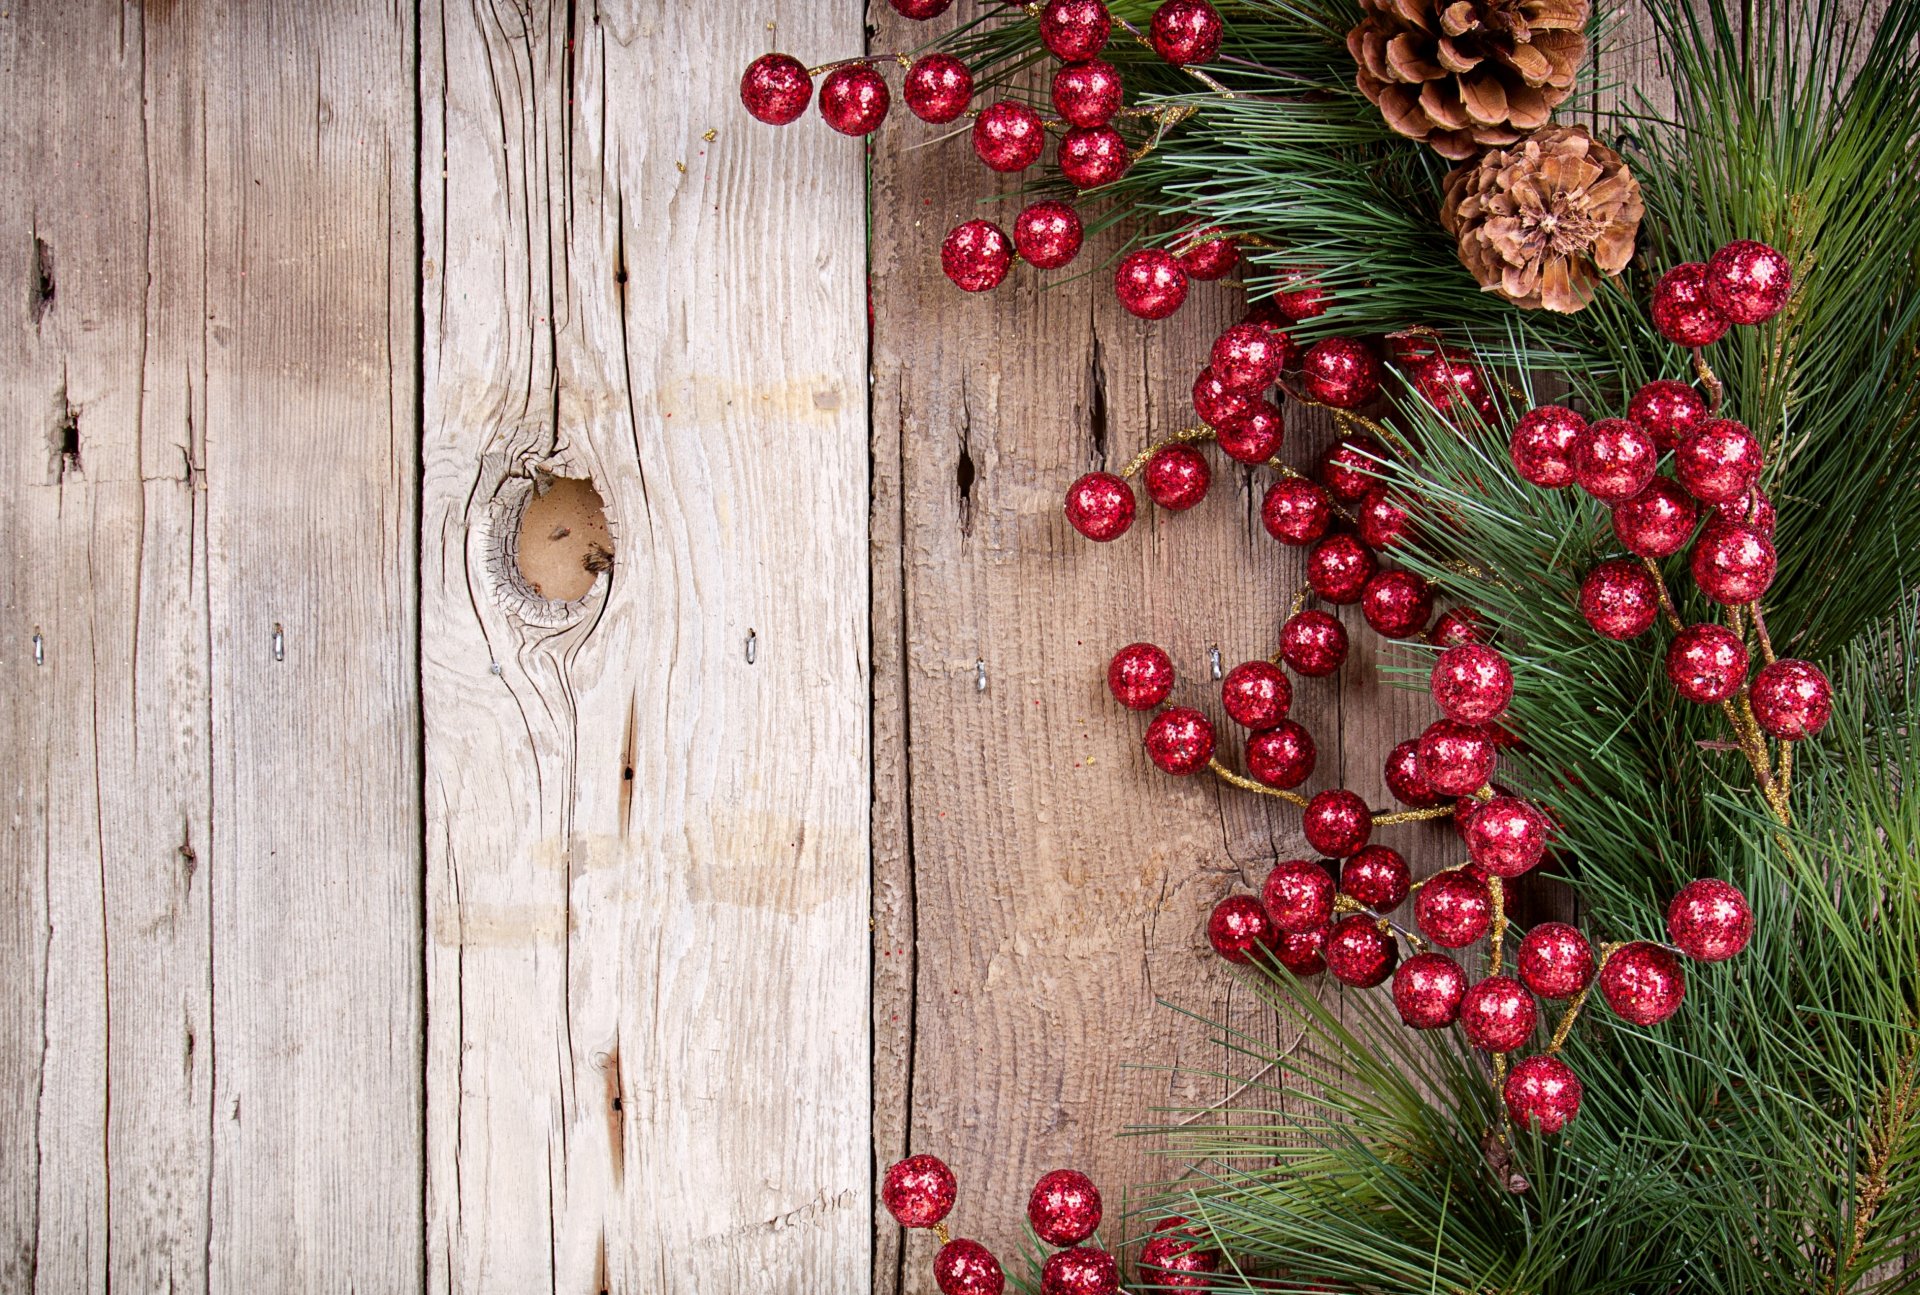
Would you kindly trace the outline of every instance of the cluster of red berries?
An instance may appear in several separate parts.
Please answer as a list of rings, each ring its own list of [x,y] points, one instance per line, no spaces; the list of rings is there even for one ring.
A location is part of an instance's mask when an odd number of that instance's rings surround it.
[[[1683,263],[1669,270],[1654,286],[1651,317],[1658,331],[1670,341],[1686,347],[1701,347],[1719,340],[1731,325],[1756,325],[1772,318],[1782,309],[1791,292],[1791,266],[1784,253],[1755,240],[1737,240],[1717,250],[1706,262]]]

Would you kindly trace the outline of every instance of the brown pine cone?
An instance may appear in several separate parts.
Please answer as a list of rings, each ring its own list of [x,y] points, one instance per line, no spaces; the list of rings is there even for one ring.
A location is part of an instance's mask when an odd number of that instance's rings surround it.
[[[1498,293],[1520,307],[1572,314],[1589,303],[1602,275],[1618,275],[1633,257],[1635,236],[1644,211],[1639,184],[1619,154],[1596,141],[1582,127],[1548,127],[1506,150],[1490,149],[1477,160],[1454,168],[1446,182],[1440,223],[1458,239],[1460,258],[1485,290]]]
[[[1357,86],[1379,108],[1392,130],[1428,143],[1448,159],[1466,160],[1484,146],[1507,145],[1547,123],[1551,110],[1568,96],[1586,52],[1585,27],[1590,14],[1590,0],[1360,0],[1365,17],[1347,36],[1348,47],[1358,67]]]

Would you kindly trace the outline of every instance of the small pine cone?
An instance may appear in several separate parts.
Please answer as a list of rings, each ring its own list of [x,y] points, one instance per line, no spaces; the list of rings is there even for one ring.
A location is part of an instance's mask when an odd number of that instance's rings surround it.
[[[1633,258],[1635,235],[1644,212],[1639,184],[1619,154],[1596,141],[1582,127],[1548,127],[1508,149],[1490,149],[1476,160],[1455,168],[1447,178],[1440,219],[1443,227],[1457,238],[1460,259],[1486,291],[1495,292],[1523,308],[1573,313],[1589,304],[1602,275],[1618,275]]]
[[[1358,67],[1357,86],[1381,111],[1392,130],[1427,143],[1444,156],[1457,161],[1471,158],[1481,147],[1507,145],[1546,124],[1553,108],[1569,96],[1587,47],[1584,29],[1590,16],[1590,0],[1360,0],[1365,17],[1347,36],[1348,48]]]

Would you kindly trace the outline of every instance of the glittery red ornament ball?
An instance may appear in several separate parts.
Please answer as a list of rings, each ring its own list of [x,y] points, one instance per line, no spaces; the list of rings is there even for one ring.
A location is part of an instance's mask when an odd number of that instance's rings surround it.
[[[1361,988],[1369,988],[1383,983],[1393,973],[1398,961],[1398,948],[1391,936],[1378,929],[1373,918],[1364,914],[1351,914],[1333,925],[1327,935],[1323,954],[1328,970],[1343,983]]]
[[[1184,707],[1173,707],[1159,713],[1149,725],[1143,740],[1150,759],[1163,771],[1178,776],[1186,776],[1206,767],[1214,752],[1215,738],[1212,723],[1199,711]]]
[[[1300,478],[1281,478],[1270,486],[1264,495],[1261,508],[1262,522],[1269,534],[1283,543],[1303,546],[1315,542],[1327,533],[1333,516],[1331,502],[1325,491],[1316,483]]]
[[[1351,434],[1336,441],[1323,453],[1318,466],[1318,478],[1333,497],[1343,503],[1357,503],[1380,484],[1381,461],[1385,456],[1384,448],[1369,436]]]
[[[1371,550],[1354,536],[1341,532],[1326,536],[1310,549],[1307,564],[1307,580],[1313,591],[1328,602],[1344,605],[1358,601],[1368,581],[1377,569],[1377,562]]]
[[[1278,289],[1272,299],[1272,303],[1285,319],[1295,324],[1323,315],[1331,302],[1331,295],[1309,268],[1290,267],[1281,271],[1278,277]]]
[[[1335,408],[1354,409],[1366,403],[1378,393],[1381,379],[1379,359],[1365,343],[1349,338],[1325,338],[1309,346],[1302,359],[1302,374],[1306,394],[1310,399]]]
[[[1356,528],[1362,541],[1376,549],[1386,549],[1394,547],[1406,537],[1411,525],[1409,513],[1385,488],[1377,486],[1369,491],[1358,507],[1356,515]]]
[[[1656,328],[1667,339],[1681,346],[1696,347],[1707,345],[1719,339],[1730,325],[1730,321],[1715,308],[1708,297],[1705,284],[1706,266],[1701,263],[1685,263],[1670,269],[1656,284],[1653,292],[1651,315]]]
[[[1699,429],[1709,419],[1706,401],[1693,387],[1678,381],[1659,379],[1643,385],[1629,401],[1628,417],[1649,434],[1661,451],[1670,450],[1684,437]]]
[[[1811,662],[1795,659],[1781,659],[1760,668],[1752,681],[1749,697],[1756,721],[1763,732],[1774,738],[1791,741],[1804,739],[1818,733],[1826,724],[1831,715],[1832,691],[1827,675]]]
[[[951,1170],[938,1158],[929,1154],[918,1154],[891,1165],[883,1178],[882,1199],[889,1211],[902,1226],[910,1228],[931,1227],[945,1218],[952,1208],[957,1191],[957,1182]]]
[[[1048,0],[1039,12],[1039,29],[1042,42],[1057,57],[1067,62],[1089,59],[1106,47],[1111,29],[1110,17],[1103,0]]]
[[[980,1242],[957,1237],[943,1246],[936,1256],[933,1267],[937,1286],[943,1295],[1001,1295],[1005,1288],[1004,1274],[995,1257]]]
[[[1730,959],[1742,951],[1750,942],[1754,929],[1753,912],[1741,892],[1729,883],[1718,879],[1702,878],[1689,883],[1676,894],[1668,909],[1667,928],[1671,942],[1689,956],[1700,961],[1715,962]]]
[[[1777,515],[1773,504],[1765,492],[1755,488],[1741,497],[1712,505],[1712,516],[1717,520],[1751,527],[1771,539],[1776,527]]]
[[[1414,1029],[1427,1030],[1442,1028],[1458,1020],[1463,999],[1468,987],[1466,974],[1456,962],[1442,954],[1428,952],[1416,954],[1400,965],[1393,975],[1392,1000],[1403,1023]]]
[[[1575,481],[1574,450],[1589,430],[1587,419],[1572,410],[1558,405],[1546,405],[1530,410],[1519,419],[1510,437],[1509,448],[1510,459],[1517,473],[1525,480],[1540,488],[1561,489]]]
[[[1283,441],[1283,419],[1278,406],[1265,399],[1255,398],[1248,401],[1246,412],[1216,428],[1216,442],[1224,453],[1237,461],[1251,465],[1265,463],[1277,454]]]
[[[1124,175],[1131,162],[1128,146],[1120,133],[1109,125],[1091,127],[1076,127],[1068,130],[1061,140],[1057,160],[1062,175],[1077,189],[1085,190],[1112,183]]]
[[[1038,268],[1051,269],[1063,267],[1076,257],[1083,244],[1083,225],[1076,211],[1068,204],[1055,200],[1041,200],[1020,211],[1014,222],[1013,239],[1020,256]]]
[[[890,105],[890,91],[884,78],[870,65],[857,63],[843,65],[829,72],[821,84],[819,96],[819,111],[830,127],[843,134],[857,137],[871,133],[882,123]]]
[[[1051,97],[1056,110],[1069,125],[1079,127],[1095,127],[1107,124],[1124,103],[1124,84],[1121,75],[1110,63],[1096,58],[1083,62],[1070,63],[1056,71],[1051,84]]]
[[[1252,731],[1262,731],[1273,728],[1287,717],[1292,698],[1292,687],[1285,673],[1277,666],[1266,660],[1253,660],[1237,665],[1227,673],[1222,684],[1222,704],[1229,718]]]
[[[951,5],[952,0],[891,0],[893,8],[902,15],[910,19],[924,21],[940,15]]]
[[[1210,226],[1184,235],[1180,241],[1179,263],[1193,279],[1213,281],[1226,277],[1239,262],[1237,242],[1222,227]]]
[[[1361,849],[1342,865],[1339,881],[1340,891],[1360,903],[1379,912],[1391,911],[1405,901],[1410,892],[1410,870],[1403,856],[1391,848],[1375,844]]]
[[[1716,251],[1706,264],[1704,280],[1707,297],[1715,309],[1732,323],[1744,325],[1760,324],[1776,315],[1784,307],[1791,290],[1791,268],[1785,255],[1764,243],[1742,239],[1730,243]]]
[[[1210,485],[1211,471],[1205,457],[1190,445],[1175,444],[1161,447],[1149,457],[1142,474],[1144,486],[1149,498],[1158,506],[1174,511],[1190,509],[1203,500]]]
[[[1445,948],[1459,948],[1471,944],[1487,933],[1492,919],[1491,892],[1486,882],[1462,869],[1452,869],[1429,878],[1415,895],[1415,918],[1419,930],[1433,942]]]
[[[1355,854],[1366,845],[1372,831],[1372,814],[1365,801],[1355,793],[1346,789],[1331,789],[1315,794],[1303,811],[1302,826],[1307,842],[1316,850],[1329,857],[1342,858]]]
[[[1745,680],[1749,664],[1749,654],[1739,638],[1725,627],[1711,623],[1696,623],[1685,627],[1674,636],[1665,657],[1665,669],[1669,681],[1684,699],[1700,704],[1718,704],[1732,698]]]
[[[1274,948],[1274,958],[1293,975],[1304,978],[1318,975],[1326,970],[1324,950],[1329,927],[1320,927],[1311,931],[1295,934],[1281,934]]]
[[[1591,425],[1574,446],[1573,463],[1576,484],[1596,498],[1611,503],[1631,498],[1645,488],[1655,474],[1659,453],[1650,435],[1626,419],[1605,419]]]
[[[1258,900],[1249,895],[1230,895],[1216,905],[1208,919],[1207,932],[1209,942],[1217,954],[1228,962],[1244,965],[1250,962],[1256,949],[1271,949],[1282,935]]]
[[[1115,275],[1115,291],[1123,307],[1137,317],[1150,320],[1164,319],[1179,309],[1188,295],[1188,277],[1169,253],[1160,248],[1143,248],[1130,253],[1120,262]]]
[[[973,77],[964,63],[951,55],[935,52],[915,60],[904,76],[902,94],[909,108],[920,119],[935,124],[944,124],[956,120],[965,113],[970,103],[974,87]]]
[[[1317,757],[1315,746],[1307,730],[1296,721],[1288,719],[1270,729],[1250,735],[1246,744],[1246,756],[1250,775],[1265,785],[1283,789],[1297,787],[1311,776]]]
[[[1771,586],[1776,570],[1777,562],[1773,543],[1754,528],[1724,523],[1714,523],[1706,528],[1694,546],[1690,566],[1695,583],[1708,598],[1723,605],[1743,605],[1754,602]]]
[[[1401,803],[1413,808],[1433,808],[1447,802],[1447,797],[1434,791],[1419,773],[1418,744],[1416,740],[1407,740],[1396,745],[1388,756],[1385,767],[1385,781],[1392,795]]]
[[[1420,736],[1418,750],[1420,776],[1438,793],[1453,796],[1470,795],[1483,787],[1492,775],[1497,759],[1497,749],[1490,732],[1484,727],[1442,719],[1429,726]]]
[[[1547,999],[1567,999],[1584,989],[1592,980],[1596,966],[1592,946],[1575,927],[1565,923],[1549,922],[1534,927],[1522,938],[1516,957],[1516,966],[1521,979],[1534,994]]]
[[[1368,579],[1362,590],[1360,602],[1364,618],[1377,633],[1390,638],[1407,638],[1417,636],[1425,629],[1433,611],[1433,594],[1429,583],[1417,573],[1397,569],[1378,571]]]
[[[1544,813],[1524,799],[1507,795],[1497,795],[1477,809],[1466,822],[1466,840],[1471,859],[1492,875],[1508,879],[1519,877],[1539,864],[1544,856],[1550,833],[1550,826]]]
[[[1437,704],[1448,717],[1463,724],[1482,724],[1494,720],[1506,711],[1514,692],[1514,680],[1511,668],[1504,657],[1494,649],[1480,644],[1469,644],[1451,648],[1440,654],[1429,675],[1430,691]]]
[[[1277,929],[1284,933],[1295,934],[1326,925],[1332,916],[1335,882],[1325,866],[1309,860],[1288,860],[1280,863],[1270,872],[1263,886],[1261,899],[1268,915]]]
[[[1154,1233],[1142,1247],[1138,1263],[1139,1279],[1155,1290],[1205,1290],[1212,1287],[1207,1275],[1218,1272],[1219,1253],[1202,1245],[1200,1228],[1187,1226],[1184,1218],[1174,1216],[1156,1223]]]
[[[1036,1234],[1049,1245],[1059,1247],[1075,1245],[1091,1236],[1097,1228],[1102,1214],[1101,1196],[1092,1180],[1084,1173],[1071,1169],[1056,1169],[1042,1175],[1031,1193],[1027,1208],[1028,1218]]]
[[[984,220],[972,220],[955,227],[944,240],[941,253],[942,270],[955,285],[968,292],[983,292],[998,286],[1005,278],[1012,264],[1013,254],[1012,246],[1005,232],[991,222]]]
[[[1511,1120],[1522,1129],[1536,1125],[1542,1134],[1561,1132],[1577,1115],[1582,1095],[1582,1087],[1573,1069],[1556,1056],[1541,1054],[1523,1058],[1514,1064],[1503,1087],[1503,1097]]]
[[[1664,948],[1648,942],[1636,942],[1625,945],[1609,956],[1599,972],[1598,983],[1600,993],[1610,1008],[1624,1019],[1638,1025],[1653,1025],[1670,1017],[1681,1005],[1685,992],[1685,976],[1678,959]]]
[[[1210,369],[1229,390],[1254,396],[1271,385],[1280,374],[1285,357],[1285,343],[1270,330],[1254,323],[1243,322],[1231,326],[1213,342]]]
[[[1057,1251],[1047,1258],[1042,1270],[1042,1295],[1118,1295],[1121,1288],[1117,1263],[1111,1255],[1100,1249],[1084,1246]]]
[[[1131,489],[1124,480],[1110,473],[1094,472],[1083,475],[1071,485],[1066,495],[1065,512],[1070,523],[1081,535],[1098,542],[1108,542],[1117,538],[1131,526],[1136,512],[1136,502]]]
[[[1176,66],[1211,62],[1218,52],[1222,34],[1222,23],[1217,11],[1205,0],[1167,0],[1153,14],[1150,31],[1151,45],[1162,58]]]
[[[1614,559],[1597,565],[1582,582],[1579,603],[1582,616],[1595,631],[1608,638],[1624,640],[1636,637],[1651,627],[1659,614],[1658,588],[1652,576],[1637,563],[1624,559]]]
[[[764,123],[778,125],[790,124],[804,114],[813,94],[812,81],[804,65],[788,54],[770,53],[753,60],[743,75],[740,86],[740,98],[750,115]]]
[[[1301,350],[1285,328],[1285,321],[1271,301],[1267,301],[1250,308],[1243,322],[1262,328],[1274,340],[1280,351],[1280,370],[1285,371],[1297,368],[1300,362]]]
[[[1003,100],[987,106],[974,121],[971,140],[975,153],[985,165],[996,172],[1013,172],[1023,170],[1039,159],[1045,144],[1045,131],[1041,115],[1027,104],[1014,100]]]
[[[1466,408],[1473,408],[1484,416],[1494,409],[1494,400],[1487,380],[1470,355],[1451,347],[1433,347],[1424,349],[1407,363],[1406,372],[1416,391],[1442,415],[1453,415]]]
[[[1742,424],[1732,419],[1712,419],[1677,445],[1675,452],[1675,472],[1682,485],[1700,501],[1713,504],[1735,500],[1747,494],[1757,479],[1763,467],[1763,454],[1757,438]]]
[[[1461,1003],[1459,1017],[1465,1036],[1474,1047],[1497,1053],[1511,1052],[1524,1045],[1533,1032],[1537,1019],[1537,1006],[1532,996],[1517,978],[1507,975],[1497,975],[1481,980],[1468,989]]]
[[[1656,475],[1644,489],[1634,496],[1613,505],[1611,521],[1616,536],[1629,551],[1639,556],[1663,560],[1684,548],[1696,525],[1698,510],[1691,496],[1670,478]]]
[[[1336,618],[1318,609],[1304,609],[1283,623],[1280,636],[1280,654],[1284,662],[1297,673],[1309,677],[1325,677],[1337,671],[1344,662],[1348,651],[1348,639],[1344,628]]]
[[[1192,398],[1195,411],[1202,421],[1218,430],[1230,426],[1247,415],[1252,406],[1253,397],[1239,393],[1228,385],[1225,379],[1209,365],[1198,374],[1192,388]]]
[[[1152,643],[1138,642],[1124,647],[1115,653],[1109,664],[1107,678],[1110,690],[1116,699],[1129,709],[1146,710],[1156,707],[1170,695],[1177,675],[1168,653]]]
[[[1484,616],[1471,606],[1461,606],[1447,610],[1435,623],[1428,636],[1428,641],[1433,645],[1444,648],[1471,643],[1485,643],[1491,634],[1491,629]]]

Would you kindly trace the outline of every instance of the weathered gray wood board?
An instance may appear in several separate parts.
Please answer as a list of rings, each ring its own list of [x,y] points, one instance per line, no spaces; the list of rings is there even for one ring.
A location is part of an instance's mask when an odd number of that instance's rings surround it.
[[[0,457],[6,561],[0,564],[0,737],[6,798],[0,895],[0,1291],[386,1289],[421,1269],[421,912],[414,600],[417,346],[412,11],[289,3],[128,5],[65,0],[12,5],[0,22]]]
[[[850,1290],[866,1279],[869,1234],[867,969],[869,741],[862,192],[859,146],[817,128],[774,133],[738,111],[739,69],[775,42],[801,50],[858,48],[858,13],[848,6],[554,3],[422,5],[425,400],[422,579],[427,776],[429,1288],[467,1292],[694,1290],[738,1293]],[[534,597],[512,562],[520,510],[551,476],[589,478],[608,507],[612,567],[573,605]]]

